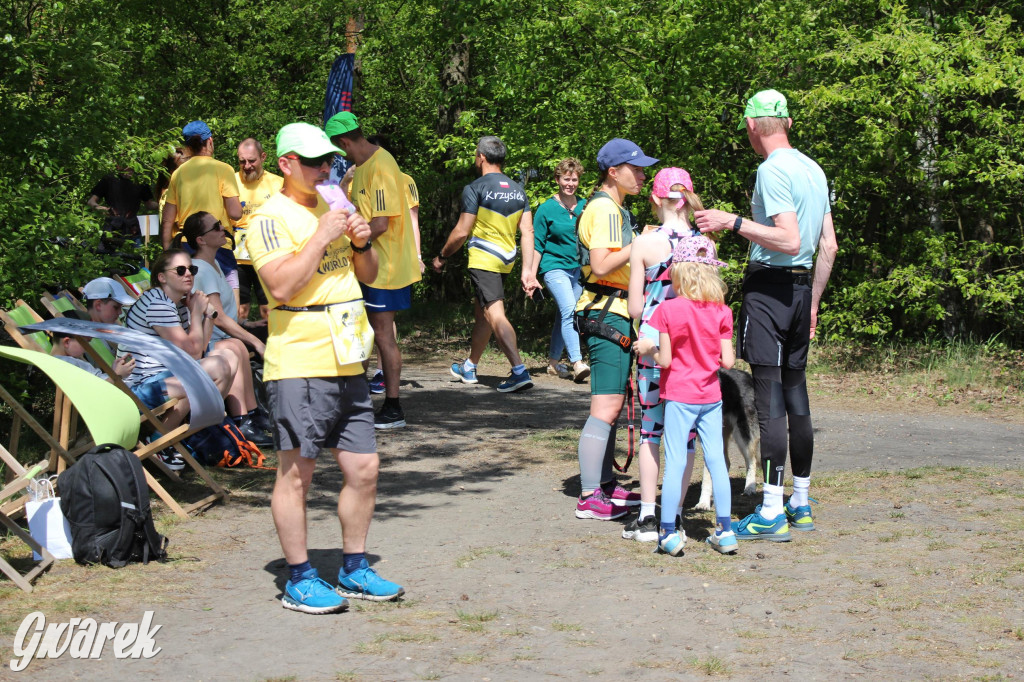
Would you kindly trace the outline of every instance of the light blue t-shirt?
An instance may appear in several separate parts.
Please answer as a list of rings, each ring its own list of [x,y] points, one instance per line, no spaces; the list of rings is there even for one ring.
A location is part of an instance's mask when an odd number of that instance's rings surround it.
[[[815,252],[819,241],[825,214],[830,213],[829,192],[825,174],[817,163],[795,149],[778,149],[771,153],[767,159],[758,167],[755,188],[751,204],[754,222],[768,226],[774,226],[773,216],[786,212],[795,212],[798,220],[801,245],[799,253],[794,256],[770,250],[751,242],[749,254],[750,261],[783,267],[812,267]]]
[[[235,300],[234,293],[222,272],[218,264],[212,265],[196,257],[192,263],[198,266],[199,270],[195,277],[193,291],[201,291],[208,295],[213,294],[220,294],[220,301],[226,316],[237,319],[237,304]],[[228,338],[228,334],[215,326],[212,331],[211,341],[217,341]]]

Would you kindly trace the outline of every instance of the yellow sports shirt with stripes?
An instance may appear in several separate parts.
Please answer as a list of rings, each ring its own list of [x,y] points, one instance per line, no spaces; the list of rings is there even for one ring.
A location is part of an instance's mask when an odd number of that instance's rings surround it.
[[[238,263],[247,264],[251,262],[245,242],[247,236],[246,231],[252,215],[274,194],[280,191],[283,185],[283,177],[264,171],[259,179],[254,182],[246,182],[242,173],[236,173],[236,179],[242,211],[242,216],[237,222],[233,221],[235,237],[235,245],[234,252]]]
[[[414,208],[419,206],[418,189],[412,177],[406,173],[402,173],[402,176],[406,192],[406,197],[409,208]]]
[[[470,239],[466,242],[469,250],[468,268],[500,273],[509,273],[512,269],[517,255],[516,234],[521,217],[530,210],[526,194],[520,186],[502,173],[487,173],[463,189],[461,212],[476,215]]]
[[[277,310],[278,305],[301,307],[339,303],[363,298],[352,264],[352,250],[348,236],[342,235],[326,249],[309,283],[288,301],[277,301],[264,284],[270,308],[264,368],[264,380],[322,377],[351,376],[363,373],[362,363],[339,365],[336,356],[327,312],[296,312]],[[277,192],[250,218],[247,238],[250,257],[257,271],[274,260],[297,253],[316,234],[319,218],[330,209],[318,195],[315,209],[304,206]]]
[[[391,154],[383,148],[378,148],[365,162],[355,168],[350,198],[360,213],[368,222],[378,217],[388,217],[388,229],[373,241],[379,261],[378,276],[371,286],[378,289],[400,289],[420,280],[419,257],[416,248],[403,175]]]
[[[621,208],[613,199],[606,197],[595,197],[588,202],[580,219],[578,227],[578,237],[580,244],[588,249],[607,249],[613,251],[619,251],[630,241],[625,238],[623,231],[632,227],[623,225]],[[630,269],[628,261],[619,268],[600,279],[592,278],[590,265],[583,266],[583,275],[591,282],[624,290],[628,289]],[[604,298],[584,289],[576,307],[577,313],[587,308],[601,310],[608,301]],[[608,311],[629,319],[626,296],[615,298]],[[599,299],[594,304],[595,297]]]

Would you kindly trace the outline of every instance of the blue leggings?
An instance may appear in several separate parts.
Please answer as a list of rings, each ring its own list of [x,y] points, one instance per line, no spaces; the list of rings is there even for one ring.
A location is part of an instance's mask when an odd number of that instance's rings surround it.
[[[683,494],[682,487],[682,478],[687,466],[687,441],[691,430],[695,426],[701,442],[705,463],[711,474],[716,517],[731,516],[731,485],[725,461],[722,434],[722,401],[706,404],[690,404],[665,400],[665,428],[663,438],[665,457],[665,469],[662,487],[661,520],[663,524],[674,523],[676,512]]]

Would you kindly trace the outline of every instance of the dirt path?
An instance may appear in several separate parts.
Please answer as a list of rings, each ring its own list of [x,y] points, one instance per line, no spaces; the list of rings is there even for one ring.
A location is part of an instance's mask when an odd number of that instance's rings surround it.
[[[1024,675],[1024,565],[1020,558],[1024,543],[1024,424],[944,410],[900,417],[897,406],[861,404],[813,394],[817,443],[816,518],[822,530],[779,545],[743,544],[737,557],[720,557],[701,543],[712,523],[711,514],[691,512],[685,526],[690,539],[683,558],[651,554],[651,546],[622,540],[620,522],[576,521],[571,511],[578,484],[574,441],[590,400],[587,388],[535,373],[536,388],[521,394],[497,394],[498,364],[477,388],[449,382],[444,359],[407,368],[403,399],[410,427],[379,436],[382,466],[378,507],[370,539],[371,560],[384,576],[405,584],[408,598],[396,604],[354,604],[347,614],[313,617],[283,610],[277,602],[286,574],[268,509],[270,477],[264,472],[219,472],[236,493],[231,503],[186,523],[163,522],[177,562],[111,571],[62,563],[41,579],[33,596],[3,590],[1,645],[4,665],[20,618],[37,607],[55,621],[68,616],[137,621],[145,609],[154,609],[161,654],[150,660],[36,661],[20,676],[3,669],[2,679],[426,679],[490,680],[622,676],[655,680],[718,676],[738,678],[973,678]],[[325,456],[320,463],[309,505],[311,560],[329,581],[342,560],[334,508],[341,477]],[[734,518],[750,513],[757,500],[739,495],[743,475],[733,462]]]

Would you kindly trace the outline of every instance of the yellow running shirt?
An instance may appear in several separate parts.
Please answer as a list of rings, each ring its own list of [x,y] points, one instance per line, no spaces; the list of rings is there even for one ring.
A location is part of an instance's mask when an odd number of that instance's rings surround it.
[[[192,214],[201,211],[207,211],[219,220],[228,234],[232,233],[231,223],[225,209],[223,199],[239,196],[234,170],[227,164],[207,156],[194,156],[177,169],[171,176],[168,189],[165,195],[165,203],[175,205],[177,209],[176,220],[172,230],[172,237],[177,235],[185,221]]]
[[[239,221],[233,222],[235,239],[235,246],[234,251],[237,262],[243,264],[250,264],[250,258],[245,243],[247,226],[252,215],[274,194],[280,192],[283,185],[283,177],[264,171],[260,178],[252,183],[247,183],[239,172],[235,174],[242,210],[242,216]]]
[[[512,270],[518,253],[516,238],[519,223],[524,213],[531,212],[524,190],[503,173],[493,172],[485,174],[464,188],[461,200],[461,212],[476,215],[471,235],[467,242],[469,253],[468,268],[500,273],[508,273]]]
[[[608,249],[612,251],[618,251],[631,241],[632,235],[624,236],[624,230],[631,230],[631,226],[623,226],[622,215],[619,205],[609,197],[603,196],[591,199],[587,204],[579,221],[578,236],[580,244],[587,249]],[[609,286],[624,290],[628,289],[630,268],[628,261],[620,267],[599,280],[592,279],[590,265],[583,265],[583,275],[589,281],[593,281],[600,285]],[[601,310],[608,301],[600,295],[596,304],[591,306],[595,298],[594,293],[584,289],[576,307],[577,313],[589,306],[593,309]],[[614,300],[608,311],[629,319],[627,298],[623,296]]]
[[[264,284],[270,308],[268,340],[266,346],[264,380],[300,378],[350,376],[363,373],[362,362],[340,365],[336,358],[327,311],[291,312],[276,309],[281,304],[298,307],[339,303],[363,298],[352,265],[352,251],[348,236],[342,236],[328,248],[310,282],[288,302],[278,302]],[[250,218],[248,246],[253,265],[258,271],[269,262],[298,252],[317,231],[319,217],[330,209],[319,196],[316,208],[308,208],[277,192]]]
[[[419,206],[418,190],[414,180],[411,176],[403,172],[402,175],[403,182],[406,190],[406,198],[409,208],[414,208]]]
[[[369,159],[355,168],[351,190],[351,200],[356,206],[360,214],[369,222],[376,217],[388,217],[388,229],[374,240],[374,246],[377,251],[379,263],[378,276],[371,286],[378,289],[401,289],[421,279],[415,242],[402,174],[392,155],[386,149],[378,148]]]

